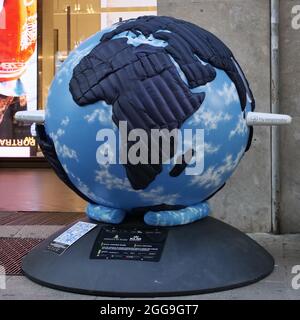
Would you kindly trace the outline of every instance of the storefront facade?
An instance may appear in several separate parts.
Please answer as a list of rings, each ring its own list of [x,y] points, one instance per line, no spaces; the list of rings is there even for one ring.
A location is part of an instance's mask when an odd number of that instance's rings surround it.
[[[52,80],[69,53],[88,37],[114,23],[143,15],[157,15],[157,0],[55,0],[51,1],[39,0],[1,0],[0,5],[0,51],[1,55],[0,82],[0,167],[36,163],[40,165],[45,162],[36,142],[34,126],[17,123],[14,119],[14,113],[23,110],[46,109],[48,93]],[[13,24],[12,20],[18,22]]]

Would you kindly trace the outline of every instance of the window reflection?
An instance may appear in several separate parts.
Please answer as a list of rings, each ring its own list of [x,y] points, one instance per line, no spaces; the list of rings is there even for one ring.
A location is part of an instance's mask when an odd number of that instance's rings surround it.
[[[42,59],[42,63],[40,63],[40,107],[45,106],[49,88],[52,80],[55,74],[59,69],[61,65],[67,57],[70,50],[72,50],[88,37],[102,29],[104,29],[117,22],[144,15],[157,15],[157,0],[56,0],[52,1],[39,1],[43,2],[41,10],[43,12],[42,17],[42,34],[40,59]],[[51,11],[53,14],[48,15]]]

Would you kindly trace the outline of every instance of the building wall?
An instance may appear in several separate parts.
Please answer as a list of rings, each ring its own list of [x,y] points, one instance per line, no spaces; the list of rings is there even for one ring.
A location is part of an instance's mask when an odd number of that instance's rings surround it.
[[[269,0],[250,0],[244,1],[236,0],[158,0],[158,14],[172,16],[190,21],[201,26],[214,33],[230,47],[241,65],[249,80],[257,102],[257,111],[264,112],[270,112],[270,11]],[[244,159],[236,172],[225,188],[212,199],[213,215],[247,232],[271,232],[271,166],[270,143],[270,128],[256,128],[252,147]]]

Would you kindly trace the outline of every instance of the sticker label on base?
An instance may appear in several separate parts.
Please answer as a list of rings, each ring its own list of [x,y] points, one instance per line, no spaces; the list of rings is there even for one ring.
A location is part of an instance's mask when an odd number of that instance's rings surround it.
[[[58,237],[55,239],[53,241],[47,248],[47,250],[55,253],[59,255],[63,254],[66,250],[80,239],[85,235],[98,226],[95,224],[84,222],[78,222]]]
[[[159,262],[161,258],[162,254],[168,234],[168,230],[156,229],[141,229],[133,228],[111,227],[102,227],[91,254],[91,259],[116,260]]]

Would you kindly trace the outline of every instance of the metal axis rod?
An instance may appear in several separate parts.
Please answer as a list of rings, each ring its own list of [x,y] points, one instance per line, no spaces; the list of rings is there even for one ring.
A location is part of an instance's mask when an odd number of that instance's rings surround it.
[[[280,96],[279,89],[280,91],[279,82],[279,9],[280,7],[279,0],[271,0],[271,112],[276,114],[280,113]],[[281,185],[280,176],[280,151],[279,153],[280,143],[279,128],[275,126],[271,130],[271,185],[272,195],[271,202],[272,224],[272,231],[275,235],[280,233],[280,183]]]

